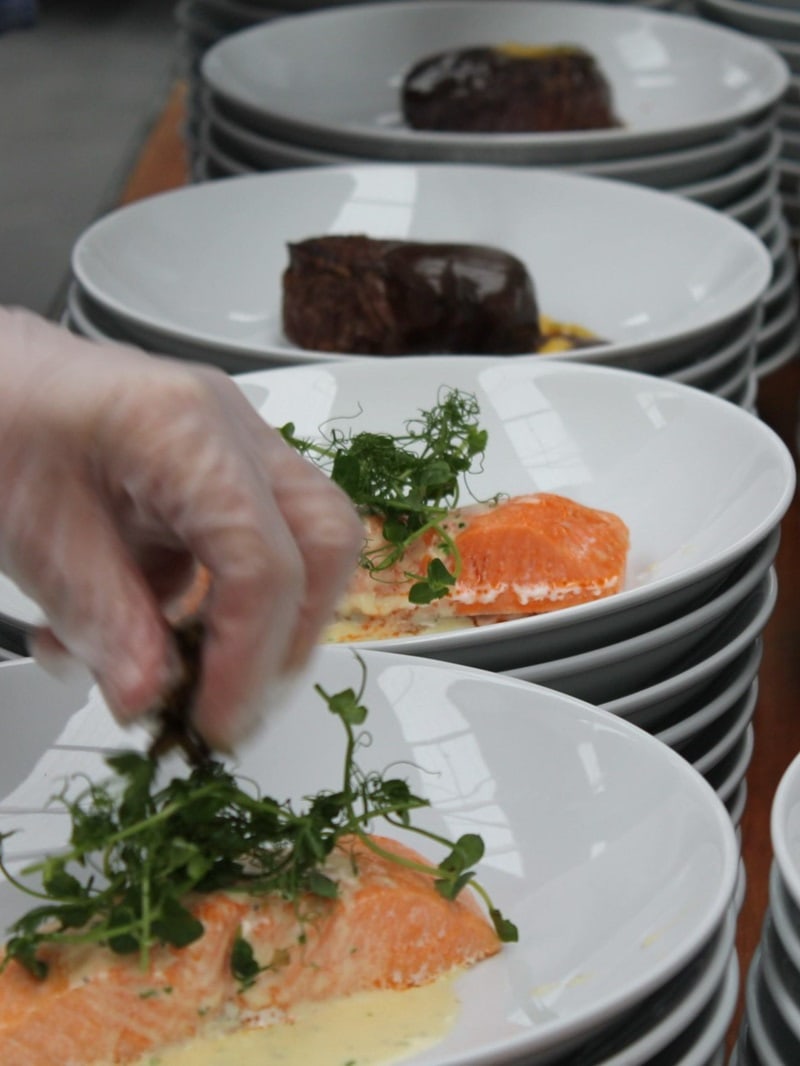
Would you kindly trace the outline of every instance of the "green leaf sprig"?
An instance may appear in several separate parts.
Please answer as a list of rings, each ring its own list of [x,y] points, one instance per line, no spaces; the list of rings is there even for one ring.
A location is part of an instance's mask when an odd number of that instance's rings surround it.
[[[322,443],[296,437],[294,423],[286,423],[280,431],[287,442],[320,465],[349,496],[362,514],[382,517],[384,545],[362,551],[361,565],[375,576],[397,564],[415,542],[432,533],[441,554],[451,560],[449,568],[439,556],[430,561],[425,574],[404,572],[410,581],[409,602],[423,605],[448,594],[460,574],[461,559],[455,542],[444,521],[458,502],[460,478],[474,469],[486,450],[488,431],[479,428],[479,404],[473,394],[451,388],[443,389],[435,406],[405,423],[405,433],[347,432],[331,427]]]
[[[55,800],[65,807],[72,821],[69,847],[24,869],[22,878],[40,877],[40,891],[12,875],[2,858],[2,841],[11,834],[0,834],[0,869],[11,883],[41,902],[11,925],[2,970],[14,958],[39,979],[48,974],[40,949],[46,944],[98,944],[122,956],[138,952],[142,969],[147,970],[154,945],[187,946],[203,935],[204,927],[187,905],[187,896],[224,890],[257,894],[275,893],[299,904],[304,894],[336,899],[339,885],[325,873],[324,863],[342,837],[353,835],[384,858],[434,876],[437,891],[452,900],[469,882],[484,900],[501,941],[517,940],[517,929],[500,914],[470,868],[483,856],[481,837],[469,833],[454,843],[411,823],[411,812],[429,803],[412,793],[406,781],[360,770],[355,760],[356,749],[367,739],[359,730],[368,713],[362,702],[366,673],[362,660],[361,689],[348,689],[331,695],[315,687],[329,709],[344,725],[346,744],[341,788],[307,797],[304,811],[243,786],[220,762],[211,758],[162,786],[157,783],[157,760],[146,754],[125,751],[106,760],[115,777],[104,783],[89,782],[74,799],[68,795],[69,781]],[[421,834],[449,849],[439,866],[414,862],[381,848],[369,833],[369,825],[377,818]],[[281,965],[280,958],[260,967],[241,935],[236,941],[230,966],[244,988],[264,969]]]

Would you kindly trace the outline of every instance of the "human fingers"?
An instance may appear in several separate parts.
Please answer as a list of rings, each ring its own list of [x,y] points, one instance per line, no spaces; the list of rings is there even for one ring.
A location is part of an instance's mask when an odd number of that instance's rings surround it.
[[[251,727],[264,708],[263,693],[282,671],[305,593],[307,577],[302,553],[276,499],[266,455],[277,444],[286,448],[276,433],[255,416],[237,388],[222,374],[198,372],[187,381],[179,374],[168,390],[163,382],[158,405],[144,416],[124,400],[108,411],[100,427],[99,440],[106,445],[114,444],[114,485],[125,501],[138,537],[151,545],[161,535],[167,544],[177,543],[202,564],[209,576],[210,589],[201,609],[206,630],[202,674],[195,702],[195,724],[212,746],[229,746]]]
[[[168,627],[159,600],[169,582],[155,582],[142,561],[145,553],[191,557],[209,565],[215,576],[210,642],[230,652],[227,667],[214,671],[214,699],[223,723],[236,721],[239,702],[252,695],[258,681],[280,671],[304,590],[303,560],[273,495],[267,467],[259,460],[268,431],[226,376],[152,357],[123,346],[98,346],[76,338],[28,314],[0,314],[4,347],[0,351],[0,414],[0,514],[0,564],[44,608],[56,641],[91,667],[118,718],[129,719],[153,705],[174,673]],[[215,732],[209,721],[209,732],[220,742],[236,731],[223,725]]]
[[[303,556],[306,573],[306,592],[289,651],[286,667],[290,672],[296,670],[304,664],[323,629],[333,615],[335,607],[355,569],[364,537],[364,529],[352,503],[345,493],[317,468],[287,446],[288,455],[272,458],[273,481],[276,498]]]

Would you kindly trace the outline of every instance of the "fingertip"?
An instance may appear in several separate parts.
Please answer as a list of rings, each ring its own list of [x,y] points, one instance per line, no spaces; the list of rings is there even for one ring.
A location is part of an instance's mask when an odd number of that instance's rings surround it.
[[[298,686],[303,671],[288,671],[268,680],[237,702],[235,706],[228,704],[228,713],[221,713],[221,709],[200,704],[195,710],[194,724],[200,734],[212,749],[232,753],[258,733],[263,728],[267,728],[271,719],[289,703]]]
[[[155,614],[151,618],[149,610],[146,617],[130,615],[125,624],[113,625],[110,618],[102,633],[82,631],[66,647],[53,635],[36,639],[37,659],[51,671],[68,669],[68,662],[79,662],[91,672],[111,713],[120,724],[127,725],[144,716],[152,713],[181,679],[183,667],[166,623]]]
[[[94,671],[97,682],[114,716],[122,723],[129,723],[138,718],[153,712],[164,699],[167,693],[179,683],[181,676],[181,667],[171,641],[165,633],[157,648],[121,651],[107,667],[99,667]]]
[[[67,682],[85,673],[87,666],[97,684],[109,709],[120,724],[128,724],[154,707],[170,683],[170,666],[152,668],[131,653],[120,649],[111,666],[105,667],[101,658],[93,663],[84,662],[79,655],[71,652],[48,627],[40,627],[28,636],[28,648],[32,657],[46,673],[57,680]]]

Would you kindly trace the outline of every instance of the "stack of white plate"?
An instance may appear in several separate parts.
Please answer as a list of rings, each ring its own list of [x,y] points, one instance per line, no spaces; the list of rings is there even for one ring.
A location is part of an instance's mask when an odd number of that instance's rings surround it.
[[[319,439],[325,427],[400,433],[407,421],[435,405],[444,386],[475,395],[489,441],[480,469],[466,477],[461,502],[507,493],[554,492],[620,515],[630,529],[631,547],[624,588],[616,595],[565,609],[494,624],[356,643],[360,646],[476,666],[581,698],[643,728],[683,755],[711,785],[738,825],[746,799],[746,772],[753,749],[753,724],[762,634],[778,594],[773,565],[780,521],[793,494],[796,473],[791,455],[774,432],[743,409],[695,388],[625,370],[546,360],[467,357],[422,357],[320,364],[253,372],[236,379],[255,408],[273,425],[293,422],[299,435]],[[34,622],[36,609],[9,583],[0,584],[0,612],[8,628]]]
[[[282,331],[282,275],[288,262],[287,243],[331,233],[366,233],[370,236],[493,244],[520,257],[534,281],[540,312],[558,321],[583,325],[608,342],[536,359],[589,362],[628,367],[691,384],[750,409],[756,397],[755,351],[764,301],[786,278],[770,280],[773,261],[763,244],[747,228],[718,212],[675,196],[621,182],[547,170],[459,165],[367,164],[363,166],[297,169],[189,186],[120,209],[92,225],[77,242],[72,259],[74,282],[68,298],[68,325],[92,338],[128,340],[159,352],[211,362],[233,373],[268,366],[316,362],[335,364],[347,354],[312,352],[289,344]]]
[[[774,259],[774,289],[767,298],[757,341],[756,362],[759,373],[767,373],[793,357],[800,346],[800,298],[796,287],[797,261],[788,241],[788,223],[782,211],[778,164],[782,154],[777,109],[791,78],[786,62],[776,51],[761,42],[698,18],[622,5],[540,0],[411,0],[335,8],[278,19],[226,37],[205,53],[190,145],[197,179],[240,175],[270,168],[382,161],[481,163],[577,170],[661,188],[707,204],[743,223],[764,241]],[[609,79],[624,126],[610,130],[538,134],[472,134],[411,130],[401,120],[398,94],[404,73],[420,57],[453,47],[508,41],[575,43],[593,52]]]
[[[684,760],[630,724],[561,694],[453,664],[365,651],[368,744],[357,748],[360,769],[401,776],[431,805],[412,814],[412,823],[448,839],[479,832],[486,848],[476,874],[499,909],[519,927],[519,941],[457,977],[453,987],[460,1006],[454,1023],[436,1044],[403,1060],[411,1066],[472,1066],[489,1062],[608,1066],[722,1066],[725,1035],[735,1008],[739,980],[734,942],[741,869],[734,831],[718,797]],[[0,829],[5,832],[3,858],[13,873],[66,842],[68,817],[47,799],[62,788],[64,775],[83,774],[91,781],[109,776],[102,757],[118,749],[143,746],[147,737],[117,728],[89,681],[53,683],[29,661],[0,667]],[[348,649],[325,648],[302,678],[286,712],[272,717],[266,731],[240,749],[234,769],[263,792],[305,806],[308,795],[340,785],[345,735],[312,686],[319,683],[328,693],[361,686],[361,667]],[[7,881],[0,884],[0,919],[5,926],[30,907],[30,901]],[[443,856],[428,840],[378,822],[371,829],[400,837],[435,862]]]
[[[774,856],[769,885],[769,900],[759,945],[754,954],[747,977],[745,1010],[737,1044],[729,1066],[792,1066],[800,1060],[800,756],[796,756],[784,774],[774,797],[771,819],[771,834]]]
[[[779,109],[778,120],[782,144],[778,169],[785,212],[795,241],[800,239],[800,8],[795,0],[697,0],[697,12],[704,17],[760,39],[783,57],[790,70],[790,83]]]

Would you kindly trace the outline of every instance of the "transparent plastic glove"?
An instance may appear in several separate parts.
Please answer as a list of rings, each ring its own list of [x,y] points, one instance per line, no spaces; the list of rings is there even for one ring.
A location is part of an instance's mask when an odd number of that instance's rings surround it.
[[[361,526],[348,500],[323,474],[284,443],[277,431],[266,425],[225,375],[213,369],[148,356],[132,347],[98,345],[78,338],[26,312],[0,310],[0,565],[41,607],[48,623],[33,640],[33,651],[46,666],[65,651],[90,667],[116,717],[125,722],[153,708],[179,670],[163,607],[190,584],[198,562],[210,572],[211,589],[203,605],[206,639],[202,680],[195,706],[195,727],[213,747],[231,747],[255,725],[266,697],[305,662],[354,567],[362,537]]]

